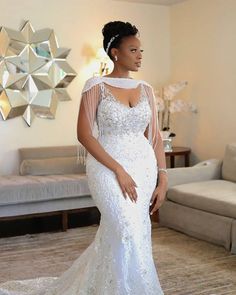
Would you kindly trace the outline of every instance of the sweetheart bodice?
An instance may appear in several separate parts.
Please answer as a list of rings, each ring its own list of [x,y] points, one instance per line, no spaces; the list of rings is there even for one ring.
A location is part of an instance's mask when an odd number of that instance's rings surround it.
[[[99,133],[100,136],[117,135],[128,135],[134,133],[144,133],[145,130],[150,120],[151,114],[151,110],[141,83],[141,90],[139,99],[136,105],[132,107],[126,105],[121,102],[105,87],[104,83],[100,84],[102,97],[98,106],[97,113],[97,121]]]

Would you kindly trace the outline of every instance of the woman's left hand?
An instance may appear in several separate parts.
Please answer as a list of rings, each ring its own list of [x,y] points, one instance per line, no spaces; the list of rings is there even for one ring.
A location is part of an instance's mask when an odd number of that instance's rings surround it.
[[[150,207],[153,203],[155,204],[150,213],[151,215],[160,208],[163,203],[165,199],[165,197],[167,190],[167,181],[161,181],[158,185],[156,189],[154,190],[150,203]]]

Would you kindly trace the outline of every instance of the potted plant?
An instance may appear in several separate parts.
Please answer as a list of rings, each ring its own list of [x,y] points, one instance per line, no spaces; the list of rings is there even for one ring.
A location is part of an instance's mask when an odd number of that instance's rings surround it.
[[[156,102],[158,114],[159,128],[160,128],[163,141],[165,149],[165,151],[172,151],[172,138],[177,135],[171,131],[171,114],[177,112],[190,111],[197,114],[197,110],[196,105],[190,102],[187,102],[181,99],[174,99],[178,92],[187,86],[188,82],[186,81],[179,81],[179,82],[165,86],[161,88],[161,93],[157,90],[155,90]]]

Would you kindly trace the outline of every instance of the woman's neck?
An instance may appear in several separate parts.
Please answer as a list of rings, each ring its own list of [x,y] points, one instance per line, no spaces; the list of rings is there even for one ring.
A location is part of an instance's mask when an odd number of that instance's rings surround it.
[[[131,78],[129,75],[129,71],[123,71],[116,69],[115,69],[108,75],[107,76],[107,77],[122,78]]]

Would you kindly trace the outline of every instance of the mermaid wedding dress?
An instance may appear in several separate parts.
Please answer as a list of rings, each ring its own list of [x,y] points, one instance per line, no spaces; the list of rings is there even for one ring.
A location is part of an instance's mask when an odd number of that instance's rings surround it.
[[[100,224],[94,240],[69,269],[58,278],[41,278],[19,281],[11,281],[0,285],[0,295],[145,295],[160,295],[164,294],[160,285],[152,254],[151,227],[149,208],[151,196],[156,186],[158,171],[156,156],[153,148],[156,143],[157,123],[154,102],[154,96],[151,86],[144,81],[124,78],[95,77],[88,80],[83,88],[82,103],[90,106],[88,114],[92,126],[97,125],[98,134],[97,139],[103,147],[114,159],[120,163],[136,182],[138,198],[135,204],[128,197],[125,199],[114,173],[95,159],[89,152],[86,157],[86,170],[91,194],[101,214]],[[137,104],[133,107],[127,106],[117,99],[112,93],[108,86],[123,88],[135,88],[140,85],[141,93]],[[80,160],[85,156],[80,153]]]

